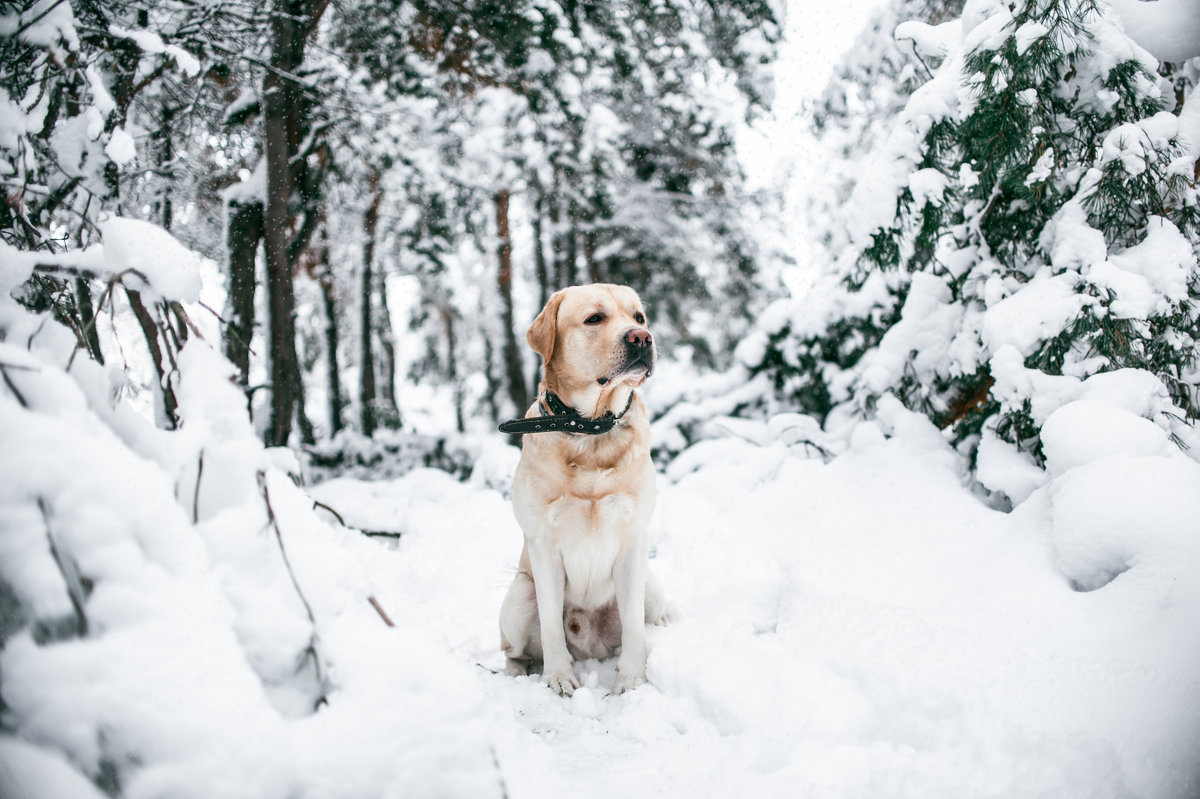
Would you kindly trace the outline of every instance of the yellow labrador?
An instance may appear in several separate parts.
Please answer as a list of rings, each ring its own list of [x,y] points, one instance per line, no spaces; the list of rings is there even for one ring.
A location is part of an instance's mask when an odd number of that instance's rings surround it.
[[[554,294],[527,332],[528,343],[545,361],[539,397],[523,419],[505,423],[500,429],[525,435],[514,482],[512,502],[525,539],[517,573],[502,606],[500,617],[501,644],[507,656],[506,674],[523,675],[540,660],[545,682],[558,693],[571,695],[578,686],[572,658],[603,658],[620,651],[614,693],[620,694],[646,682],[645,622],[665,623],[666,609],[662,591],[648,571],[648,526],[655,500],[655,472],[650,456],[650,433],[647,413],[636,391],[653,372],[657,352],[637,293],[624,286],[599,284],[569,287]]]

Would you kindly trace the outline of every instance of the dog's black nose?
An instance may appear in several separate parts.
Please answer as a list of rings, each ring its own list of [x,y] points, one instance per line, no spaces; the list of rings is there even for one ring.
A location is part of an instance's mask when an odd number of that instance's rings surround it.
[[[636,347],[643,348],[648,347],[653,341],[651,334],[648,330],[640,328],[635,328],[628,331],[625,335],[626,342]]]

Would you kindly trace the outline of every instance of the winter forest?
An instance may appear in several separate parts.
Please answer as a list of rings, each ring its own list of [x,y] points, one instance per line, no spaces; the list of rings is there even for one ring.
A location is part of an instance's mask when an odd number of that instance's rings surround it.
[[[18,0],[0,6],[0,765],[0,798],[754,796],[1194,799],[1200,794],[1200,4],[1192,0],[850,0],[833,8],[787,0]],[[661,360],[646,388],[658,488],[650,555],[667,593],[670,624],[648,629],[647,685],[615,696],[616,659],[579,661],[574,696],[557,696],[536,676],[505,676],[496,617],[523,544],[510,504],[520,441],[496,431],[537,396],[541,362],[524,333],[556,288],[598,282],[631,285],[646,304]]]

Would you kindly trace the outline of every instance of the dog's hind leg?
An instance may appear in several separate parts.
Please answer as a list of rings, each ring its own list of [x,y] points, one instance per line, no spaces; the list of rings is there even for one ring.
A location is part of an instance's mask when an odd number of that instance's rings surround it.
[[[501,646],[507,657],[505,673],[511,676],[527,675],[534,663],[543,660],[535,589],[532,577],[526,572],[521,571],[516,574],[503,602],[500,615],[500,628]]]

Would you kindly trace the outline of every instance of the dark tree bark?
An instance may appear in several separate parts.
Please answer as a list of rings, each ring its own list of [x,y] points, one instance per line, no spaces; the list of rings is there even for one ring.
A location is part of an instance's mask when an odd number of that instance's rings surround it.
[[[397,370],[396,363],[394,330],[391,324],[390,310],[388,305],[386,279],[381,275],[379,281],[379,303],[378,326],[380,343],[382,372],[380,384],[380,401],[385,418],[381,420],[386,427],[398,429],[402,426],[402,419],[395,391],[396,374]]]
[[[379,210],[382,198],[379,186],[379,174],[372,174],[370,182],[372,198],[363,218],[363,258],[361,290],[361,306],[360,421],[361,433],[371,437],[378,425],[376,410],[377,396],[373,339],[374,329],[372,307],[375,280],[373,267]]]
[[[168,103],[163,102],[161,106],[161,120],[158,129],[154,131],[152,137],[154,148],[154,156],[158,167],[163,170],[169,170],[170,164],[174,157],[174,152],[172,140],[172,127],[175,111]],[[173,222],[173,209],[171,197],[171,187],[174,181],[168,181],[161,196],[155,203],[155,210],[159,217],[160,223],[164,229],[170,230]]]
[[[339,339],[336,306],[335,283],[329,261],[327,247],[322,247],[320,260],[321,271],[317,281],[320,288],[326,320],[327,390],[329,397],[329,419],[330,435],[336,435],[343,428],[340,373],[338,354]]]
[[[74,292],[83,336],[91,357],[99,363],[104,364],[104,360],[96,327],[96,320],[91,298],[91,292],[87,282],[82,278],[76,278],[74,282]]]
[[[296,255],[290,240],[290,200],[297,188],[297,177],[291,166],[299,145],[303,96],[294,74],[302,64],[307,40],[329,0],[275,0],[271,15],[269,68],[263,80],[264,139],[267,174],[267,192],[264,225],[264,240],[270,320],[269,351],[271,382],[271,406],[266,438],[268,445],[283,446],[287,444],[302,392],[301,379],[295,339],[293,268]]]
[[[455,315],[451,307],[445,306],[440,309],[447,341],[447,373],[452,387],[455,407],[456,425],[459,433],[465,433],[464,402],[464,395],[463,386],[458,374],[457,359],[457,347],[455,323]]]
[[[511,246],[509,224],[509,190],[503,189],[495,195],[496,218],[499,239],[498,254],[499,261],[498,286],[500,295],[503,330],[502,352],[508,395],[517,413],[521,413],[528,404],[522,364],[515,334],[512,290]]]
[[[162,398],[163,421],[169,429],[175,429],[177,425],[177,402],[168,377],[167,361],[168,356],[164,351],[164,345],[170,345],[165,340],[160,343],[161,330],[143,301],[140,292],[130,289],[125,289],[129,302],[145,338],[157,376]]]
[[[535,185],[534,189],[536,197],[532,223],[533,228],[535,267],[539,290],[539,309],[545,306],[554,289],[551,283],[551,275],[545,252],[545,244],[543,234],[543,216],[547,203],[547,199],[540,187]],[[532,378],[530,385],[536,387],[539,382],[539,364],[534,363]]]
[[[576,202],[572,199],[568,204],[568,211],[564,226],[565,245],[564,250],[564,277],[563,286],[575,285],[580,282],[578,274],[578,232],[577,223],[579,210]]]
[[[554,175],[554,188],[548,199],[550,228],[551,248],[553,263],[552,277],[554,285],[558,288],[563,288],[571,285],[570,277],[566,262],[567,254],[566,237],[565,232],[567,225],[563,218],[562,169],[556,169]]]
[[[229,292],[229,322],[225,336],[225,355],[238,369],[237,380],[250,397],[248,384],[250,349],[255,320],[255,289],[256,257],[264,232],[264,213],[262,204],[257,201],[234,201],[227,206],[227,245],[230,281]]]
[[[589,228],[584,234],[584,253],[589,279],[592,283],[600,283],[605,282],[601,271],[599,262],[595,259],[595,254],[597,237],[594,229],[589,224]]]

